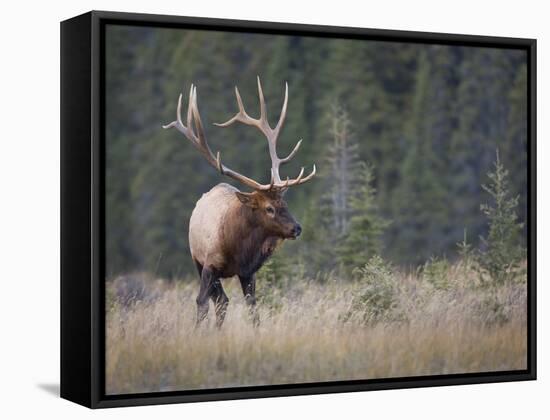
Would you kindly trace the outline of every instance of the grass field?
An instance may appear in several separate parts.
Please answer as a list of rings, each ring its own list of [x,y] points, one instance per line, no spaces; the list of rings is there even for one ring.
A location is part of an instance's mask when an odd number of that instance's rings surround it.
[[[343,380],[524,369],[527,355],[526,288],[525,279],[495,287],[478,285],[476,273],[456,264],[410,274],[371,267],[365,274],[352,282],[330,277],[324,284],[301,278],[288,278],[276,285],[258,280],[260,327],[253,328],[237,279],[226,279],[224,284],[230,303],[225,324],[221,330],[215,329],[213,307],[203,328],[194,329],[196,310],[195,301],[199,279],[169,282],[143,274],[123,276],[107,282],[106,351],[106,392],[111,394]]]

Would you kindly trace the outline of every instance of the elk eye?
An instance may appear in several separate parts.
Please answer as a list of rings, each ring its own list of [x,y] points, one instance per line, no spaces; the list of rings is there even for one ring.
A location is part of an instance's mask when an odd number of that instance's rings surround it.
[[[268,214],[273,215],[275,212],[274,208],[270,206],[266,207],[266,210]]]

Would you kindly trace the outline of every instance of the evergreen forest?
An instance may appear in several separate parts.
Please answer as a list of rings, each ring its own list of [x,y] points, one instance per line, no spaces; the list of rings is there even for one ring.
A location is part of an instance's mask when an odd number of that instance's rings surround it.
[[[212,151],[219,151],[226,165],[261,182],[268,183],[270,163],[266,140],[256,130],[242,125],[220,128],[212,124],[226,121],[238,111],[233,87],[238,86],[247,111],[255,118],[259,113],[256,76],[261,78],[271,125],[278,120],[287,81],[289,88],[288,114],[278,143],[279,155],[286,156],[301,138],[301,149],[281,175],[295,177],[304,165],[308,174],[314,162],[319,173],[313,181],[290,189],[285,197],[291,212],[304,227],[301,238],[284,244],[265,270],[302,270],[321,281],[325,272],[352,272],[378,254],[398,267],[415,268],[435,259],[455,260],[470,248],[478,250],[481,267],[496,240],[513,242],[525,248],[527,207],[527,55],[523,50],[247,33],[108,25],[106,31],[105,81],[106,197],[106,274],[109,279],[123,273],[146,271],[168,278],[188,278],[195,275],[187,240],[190,214],[201,195],[220,182],[236,183],[216,172],[179,132],[161,127],[175,119],[178,95],[183,92],[184,106],[191,83],[197,86],[198,104]],[[495,278],[508,261],[522,258],[512,254],[492,255],[485,271]],[[505,239],[493,221],[509,226]],[[506,216],[494,211],[502,207]]]

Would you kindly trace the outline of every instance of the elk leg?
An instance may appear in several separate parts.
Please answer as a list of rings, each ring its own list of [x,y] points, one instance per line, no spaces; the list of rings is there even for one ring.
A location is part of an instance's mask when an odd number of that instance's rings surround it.
[[[201,279],[199,293],[196,299],[197,309],[197,314],[196,327],[206,318],[209,308],[209,304],[208,300],[210,296],[212,287],[212,283],[214,279],[216,279],[212,270],[208,268],[203,268],[201,272]]]
[[[193,261],[197,269],[200,278],[201,276],[202,278],[203,265],[196,260],[194,258]]]
[[[244,297],[246,302],[249,307],[249,312],[255,327],[259,326],[260,320],[259,315],[257,311],[256,305],[255,290],[255,284],[256,280],[254,275],[248,277],[243,277],[239,276],[240,281]]]
[[[216,326],[220,329],[224,321],[229,301],[228,297],[225,293],[219,278],[215,278],[212,282],[211,291],[210,297],[214,303],[216,315]]]

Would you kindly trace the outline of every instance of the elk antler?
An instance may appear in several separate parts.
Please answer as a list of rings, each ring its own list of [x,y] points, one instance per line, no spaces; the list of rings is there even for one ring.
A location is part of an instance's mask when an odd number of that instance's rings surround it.
[[[288,88],[286,84],[284,105],[277,126],[273,130],[268,124],[265,107],[265,103],[259,77],[258,78],[258,87],[260,99],[260,119],[250,118],[244,109],[240,95],[237,88],[235,88],[239,108],[239,112],[230,120],[217,126],[226,127],[237,121],[256,127],[267,137],[272,164],[271,173],[271,180],[269,184],[261,184],[252,179],[232,170],[221,163],[220,152],[215,157],[208,145],[198,108],[196,88],[193,84],[190,88],[186,127],[181,120],[182,95],[180,94],[178,101],[176,120],[162,127],[166,129],[174,127],[188,138],[196,149],[204,156],[207,161],[221,173],[246,185],[252,189],[266,191],[274,189],[284,189],[291,186],[302,184],[310,180],[317,172],[314,164],[313,170],[307,177],[303,178],[304,168],[302,168],[297,178],[291,180],[281,181],[279,173],[279,166],[289,161],[295,155],[299,148],[302,140],[298,142],[292,151],[287,157],[282,159],[278,158],[276,151],[277,138],[285,118],[288,98]],[[196,129],[193,130],[193,123]]]
[[[291,180],[287,178],[284,182],[281,180],[279,171],[280,165],[289,162],[297,152],[303,140],[299,140],[295,147],[287,157],[282,159],[278,157],[276,147],[279,134],[286,117],[288,98],[288,84],[285,82],[285,96],[279,120],[274,129],[270,127],[267,117],[266,106],[259,76],[257,78],[259,101],[260,99],[260,118],[256,119],[249,116],[245,110],[237,87],[235,87],[235,91],[239,112],[227,122],[219,124],[214,124],[220,127],[227,127],[236,122],[255,127],[267,138],[269,151],[272,164],[271,171],[272,178],[270,188],[285,188],[296,185],[302,184],[310,180],[316,174],[316,168],[313,164],[313,171],[303,179],[304,169],[303,166],[297,178]]]
[[[182,94],[179,95],[177,110],[176,120],[162,127],[165,129],[174,127],[188,138],[192,144],[205,158],[205,159],[221,173],[242,183],[254,189],[266,189],[264,185],[260,184],[249,178],[232,170],[221,163],[220,152],[215,157],[208,144],[204,131],[201,118],[198,110],[197,101],[196,87],[191,85],[189,96],[189,102],[187,116],[187,127],[182,122],[181,116],[182,98]],[[193,123],[194,123],[197,133],[193,131]]]

